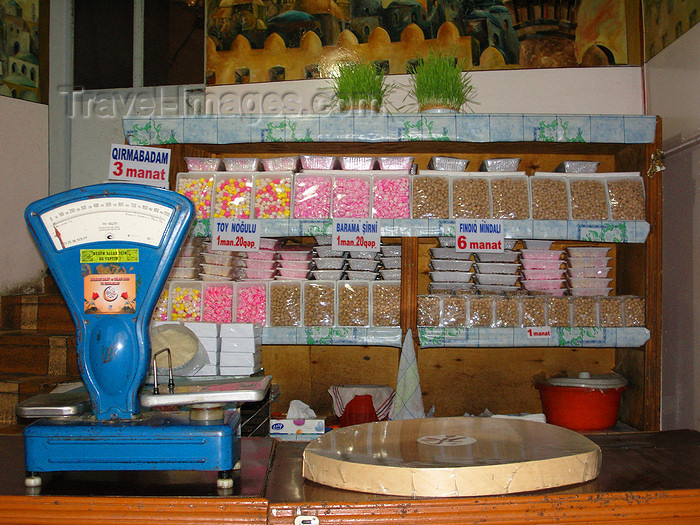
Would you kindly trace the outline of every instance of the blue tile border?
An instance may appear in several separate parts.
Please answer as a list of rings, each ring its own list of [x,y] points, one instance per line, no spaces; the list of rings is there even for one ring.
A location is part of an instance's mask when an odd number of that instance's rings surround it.
[[[653,143],[656,130],[656,117],[648,115],[568,115],[546,114],[469,114],[452,115],[400,114],[359,115],[345,114],[315,115],[231,115],[221,116],[209,115],[161,117],[126,117],[121,121],[128,144],[153,145],[172,143],[226,144],[260,142],[391,142],[414,141],[503,142],[567,142],[616,143],[624,144]]]

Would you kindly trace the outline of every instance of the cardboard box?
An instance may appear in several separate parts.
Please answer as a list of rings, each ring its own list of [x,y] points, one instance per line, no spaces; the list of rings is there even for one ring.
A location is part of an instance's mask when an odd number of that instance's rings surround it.
[[[219,366],[219,371],[220,375],[227,376],[234,376],[238,375],[243,376],[248,376],[253,375],[261,371],[263,369],[259,366],[248,367],[242,366]]]
[[[218,353],[220,344],[220,339],[216,337],[199,337],[198,335],[198,340],[202,345],[207,353]]]
[[[259,368],[262,363],[262,352],[249,353],[245,352],[241,353],[235,352],[237,353],[223,353],[219,354],[219,366],[226,366],[249,367],[255,367]]]
[[[261,339],[262,334],[261,325],[245,323],[226,323],[220,325],[220,330],[219,335],[223,338],[225,337],[257,339]]]
[[[220,340],[220,353],[255,353],[261,351],[261,338],[245,338],[223,337]]]
[[[270,434],[314,434],[318,435],[325,433],[325,418],[301,419],[274,419],[270,418]]]
[[[219,370],[218,365],[214,364],[205,365],[194,374],[194,376],[215,376],[219,375]]]
[[[219,325],[216,323],[194,322],[184,322],[183,325],[194,332],[199,338],[217,338],[219,335]]]

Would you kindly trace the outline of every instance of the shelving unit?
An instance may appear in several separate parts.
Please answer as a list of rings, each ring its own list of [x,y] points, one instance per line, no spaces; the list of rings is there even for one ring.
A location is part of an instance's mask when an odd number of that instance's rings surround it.
[[[619,420],[638,430],[658,430],[660,411],[661,303],[661,174],[655,173],[645,178],[647,221],[504,221],[505,237],[553,239],[559,243],[607,243],[611,247],[614,295],[642,295],[646,302],[646,328],[580,329],[575,334],[554,330],[552,340],[533,346],[522,340],[520,329],[416,329],[416,295],[427,292],[429,247],[436,245],[435,237],[454,233],[453,220],[421,220],[381,221],[382,237],[398,237],[403,249],[401,329],[413,328],[425,407],[435,406],[437,416],[452,416],[489,410],[494,413],[541,412],[538,394],[531,384],[531,377],[540,370],[549,375],[564,371],[605,373],[614,368],[628,378],[631,387],[623,395]],[[426,168],[431,155],[448,155],[470,159],[468,171],[476,171],[484,158],[520,157],[520,169],[532,174],[536,171],[552,171],[564,160],[600,161],[598,172],[647,172],[652,154],[660,147],[660,124],[655,117],[636,116],[468,115],[430,118],[398,115],[391,117],[325,117],[267,117],[255,121],[248,117],[129,119],[123,122],[130,143],[158,144],[157,137],[166,137],[184,144],[159,144],[172,150],[171,185],[179,171],[186,171],[184,156],[248,156],[269,157],[302,154],[345,155],[412,155],[421,170]],[[371,329],[328,329],[324,331],[299,328],[288,333],[275,329],[264,330],[263,365],[281,387],[280,410],[292,399],[300,399],[322,412],[331,405],[328,389],[332,385],[373,383],[395,385],[401,330],[380,336]],[[296,237],[325,233],[332,221],[263,221],[263,235]],[[142,135],[147,124],[160,134]],[[437,129],[446,131],[437,135],[422,132]],[[558,122],[558,131],[551,131],[551,122]],[[578,343],[561,344],[567,338]]]

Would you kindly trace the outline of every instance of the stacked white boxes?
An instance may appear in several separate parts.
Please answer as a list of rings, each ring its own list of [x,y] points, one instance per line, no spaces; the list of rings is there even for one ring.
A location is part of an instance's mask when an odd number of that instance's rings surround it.
[[[218,365],[219,343],[219,325],[216,323],[190,322],[185,322],[184,326],[194,332],[200,343],[204,348],[208,356],[209,364],[205,365],[194,374],[196,376],[212,376],[219,375]]]
[[[240,375],[247,376],[255,374],[262,370],[261,326],[256,324],[240,323],[229,323],[220,325],[219,338],[219,375]]]

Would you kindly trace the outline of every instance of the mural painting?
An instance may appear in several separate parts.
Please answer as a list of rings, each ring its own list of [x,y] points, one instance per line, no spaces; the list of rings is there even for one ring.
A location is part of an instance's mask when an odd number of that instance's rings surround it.
[[[206,74],[208,84],[228,84],[324,77],[329,76],[334,63],[348,59],[372,61],[391,74],[407,73],[413,62],[433,49],[456,55],[465,62],[465,68],[474,70],[520,68],[566,67],[628,64],[628,39],[625,0],[207,0]]]
[[[35,102],[40,101],[39,84],[39,0],[0,0],[0,95],[4,95]]]
[[[645,62],[653,57],[697,23],[700,9],[700,0],[643,0],[643,9],[645,40]]]

